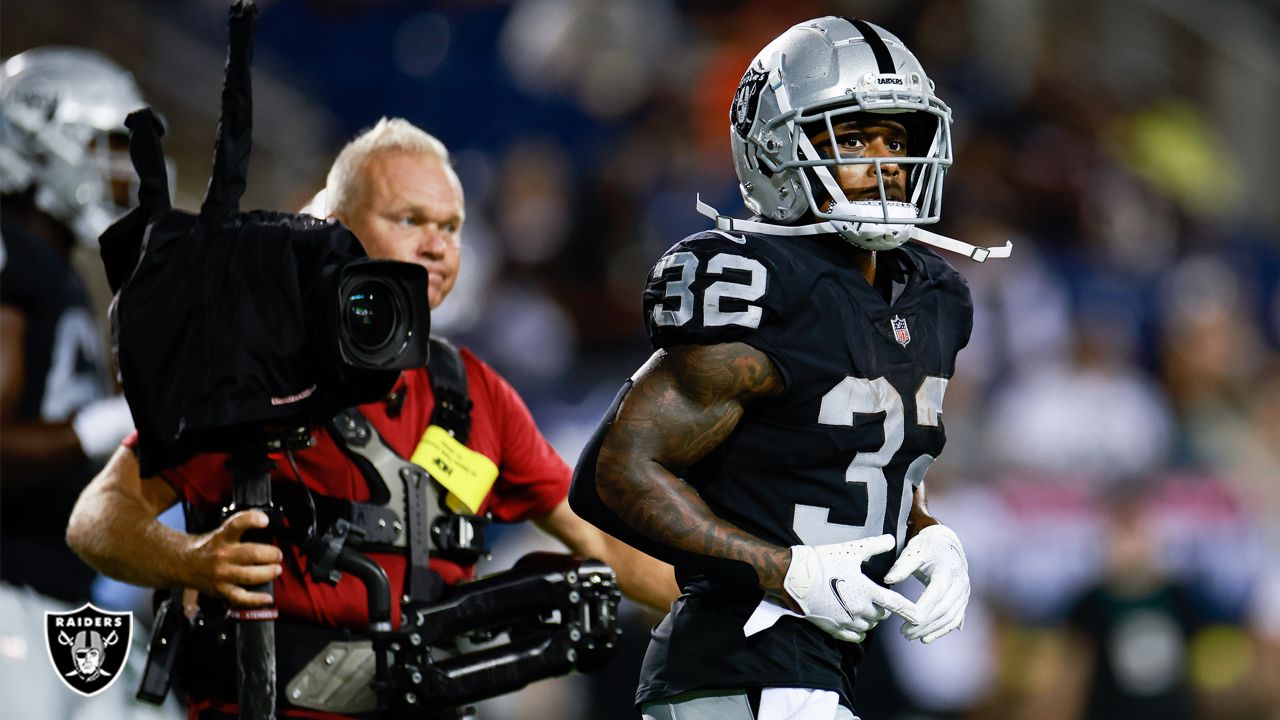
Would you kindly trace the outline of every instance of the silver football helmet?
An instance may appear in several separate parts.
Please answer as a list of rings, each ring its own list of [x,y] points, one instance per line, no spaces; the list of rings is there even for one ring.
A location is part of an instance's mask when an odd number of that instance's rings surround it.
[[[814,227],[836,232],[855,245],[872,250],[889,250],[911,239],[915,226],[939,221],[945,170],[952,164],[951,111],[934,93],[934,85],[916,58],[898,38],[872,23],[830,16],[797,24],[775,39],[756,56],[740,82],[730,109],[732,156],[746,207],[772,225],[793,225],[805,218],[815,218]],[[834,128],[854,113],[890,113],[907,128],[907,157],[861,157],[841,152]],[[840,165],[874,166],[879,192],[878,200],[850,200],[837,183],[833,167]],[[887,195],[882,165],[895,165],[908,175],[907,198],[893,200]],[[819,150],[806,130],[817,136],[824,130],[832,146]]]
[[[50,46],[32,49],[7,59],[0,70],[0,193],[17,193],[34,187],[34,202],[42,210],[69,227],[82,242],[92,242],[118,215],[126,211],[138,184],[126,150],[111,148],[111,135],[127,133],[123,123],[128,113],[146,105],[131,74],[100,53],[84,48]]]

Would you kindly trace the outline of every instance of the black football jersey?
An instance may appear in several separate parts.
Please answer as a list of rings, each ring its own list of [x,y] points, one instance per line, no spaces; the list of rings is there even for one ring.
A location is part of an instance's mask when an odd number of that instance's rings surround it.
[[[654,348],[743,341],[768,355],[783,379],[784,392],[751,404],[730,436],[718,448],[687,471],[685,478],[720,517],[767,541],[781,546],[830,544],[890,533],[902,548],[913,490],[943,447],[942,400],[959,351],[967,343],[972,325],[972,302],[966,282],[946,261],[930,250],[913,244],[877,254],[877,287],[871,286],[849,260],[851,247],[836,236],[797,238],[710,231],[689,237],[668,251],[651,270],[644,295],[645,322]],[[685,593],[654,632],[637,693],[639,703],[690,690],[766,687],[812,687],[837,690],[851,707],[853,670],[862,653],[859,645],[838,642],[805,620],[786,617],[767,630],[745,639],[742,627],[763,596],[706,570],[677,564],[677,576]],[[865,566],[869,577],[882,580],[898,551],[877,556]]]
[[[79,277],[69,263],[57,255],[48,242],[28,231],[18,223],[6,220],[0,230],[4,259],[0,272],[0,302],[21,311],[26,319],[23,365],[23,387],[17,410],[18,418],[55,422],[67,419],[87,403],[106,395],[107,375],[98,326],[89,308],[88,296]]]
[[[43,239],[28,230],[8,215],[0,224],[0,247],[4,255],[0,271],[0,304],[21,312],[25,321],[22,343],[22,385],[15,420],[56,422],[69,419],[86,404],[106,395],[108,378],[98,327],[90,310],[87,293],[74,269]],[[29,585],[41,593],[77,604],[87,598],[94,574],[68,547],[64,537],[67,519],[80,492],[97,469],[88,459],[50,464],[46,470],[13,467],[5,457],[0,460],[0,476],[13,479],[0,488],[0,579],[15,585]]]

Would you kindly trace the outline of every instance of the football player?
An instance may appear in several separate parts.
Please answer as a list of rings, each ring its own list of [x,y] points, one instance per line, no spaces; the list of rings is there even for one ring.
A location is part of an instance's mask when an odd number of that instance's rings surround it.
[[[130,189],[137,183],[128,160],[124,116],[145,104],[131,74],[103,55],[80,47],[41,47],[15,55],[0,66],[0,209],[0,413],[4,431],[0,438],[0,466],[3,472],[3,538],[0,577],[15,585],[29,584],[39,591],[77,604],[87,599],[93,574],[63,543],[62,531],[75,498],[97,467],[131,429],[132,420],[123,397],[112,395],[99,331],[85,287],[70,261],[76,245],[96,245],[97,235],[129,206]]]
[[[969,590],[967,563],[959,538],[926,511],[924,476],[944,445],[941,402],[972,327],[972,303],[965,280],[933,249],[905,242],[913,238],[982,259],[1009,253],[966,245],[918,228],[938,220],[944,172],[951,162],[950,113],[913,54],[893,35],[865,21],[828,16],[793,26],[762,50],[742,77],[730,109],[730,141],[742,194],[754,220],[726,218],[699,204],[718,226],[675,244],[652,268],[644,294],[645,321],[655,352],[625,385],[579,462],[570,501],[579,513],[617,536],[675,564],[683,594],[652,635],[636,698],[645,718],[854,718],[854,669],[866,634],[893,611],[903,616],[906,637],[929,643],[962,626]],[[926,585],[914,603],[889,587],[914,574]]]
[[[129,717],[133,693],[123,682],[89,701],[63,687],[38,653],[45,640],[42,628],[47,611],[72,610],[88,600],[95,573],[65,545],[64,528],[77,495],[133,425],[125,399],[111,393],[106,357],[89,295],[71,260],[74,251],[96,241],[97,235],[129,205],[129,192],[137,183],[127,157],[126,114],[145,105],[132,75],[106,56],[81,47],[41,47],[19,53],[0,63],[0,478],[0,634],[15,651],[0,654],[0,695],[14,717],[70,717],[94,712],[104,717]],[[93,657],[93,648],[77,648],[77,656]]]

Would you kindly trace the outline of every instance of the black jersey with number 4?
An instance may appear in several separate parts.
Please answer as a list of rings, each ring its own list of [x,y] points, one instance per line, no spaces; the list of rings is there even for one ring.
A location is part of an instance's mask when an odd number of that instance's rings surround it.
[[[88,297],[79,276],[46,240],[34,234],[8,214],[0,223],[0,304],[22,315],[22,388],[12,417],[18,421],[58,422],[71,419],[83,406],[106,395],[107,385],[98,328],[89,307]],[[88,459],[67,460],[40,470],[21,467],[7,456],[0,458],[0,475],[6,478],[0,493],[0,579],[14,585],[28,585],[44,594],[77,603],[87,599],[94,574],[67,546],[64,537],[68,517],[78,496],[97,468]]]
[[[718,516],[764,540],[781,546],[831,544],[888,533],[897,536],[898,547],[866,564],[867,575],[880,581],[902,547],[912,491],[943,447],[942,400],[959,351],[967,343],[972,325],[972,303],[966,282],[943,258],[915,244],[877,254],[877,286],[873,287],[850,262],[852,247],[836,236],[796,238],[710,231],[689,237],[666,252],[650,273],[644,295],[647,328],[654,348],[743,341],[768,355],[783,379],[782,394],[752,402],[729,437],[684,476]],[[861,657],[860,646],[837,641],[803,619],[784,617],[773,627],[746,639],[742,627],[762,598],[761,592],[677,563],[677,576],[685,593],[654,632],[636,697],[641,703],[690,690],[768,687],[807,687],[834,690],[852,707],[853,668]]]

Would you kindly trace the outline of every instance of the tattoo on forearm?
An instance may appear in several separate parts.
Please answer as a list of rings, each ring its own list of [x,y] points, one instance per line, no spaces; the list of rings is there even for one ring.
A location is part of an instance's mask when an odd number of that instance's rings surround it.
[[[623,520],[653,540],[684,551],[747,563],[756,570],[762,588],[779,590],[789,561],[789,550],[763,541],[717,517],[691,486],[677,476],[722,443],[731,434],[750,400],[780,391],[780,384],[770,360],[760,352],[744,345],[731,344],[672,351],[639,379],[624,402],[600,455],[597,475],[601,497]]]
[[[698,554],[745,562],[756,570],[762,588],[775,590],[780,588],[789,558],[788,550],[767,543],[731,525],[714,515],[692,487],[655,463],[643,471],[644,476],[627,483],[633,488],[649,485],[660,489],[630,493],[628,503],[615,507],[622,518],[645,535],[667,545]]]

